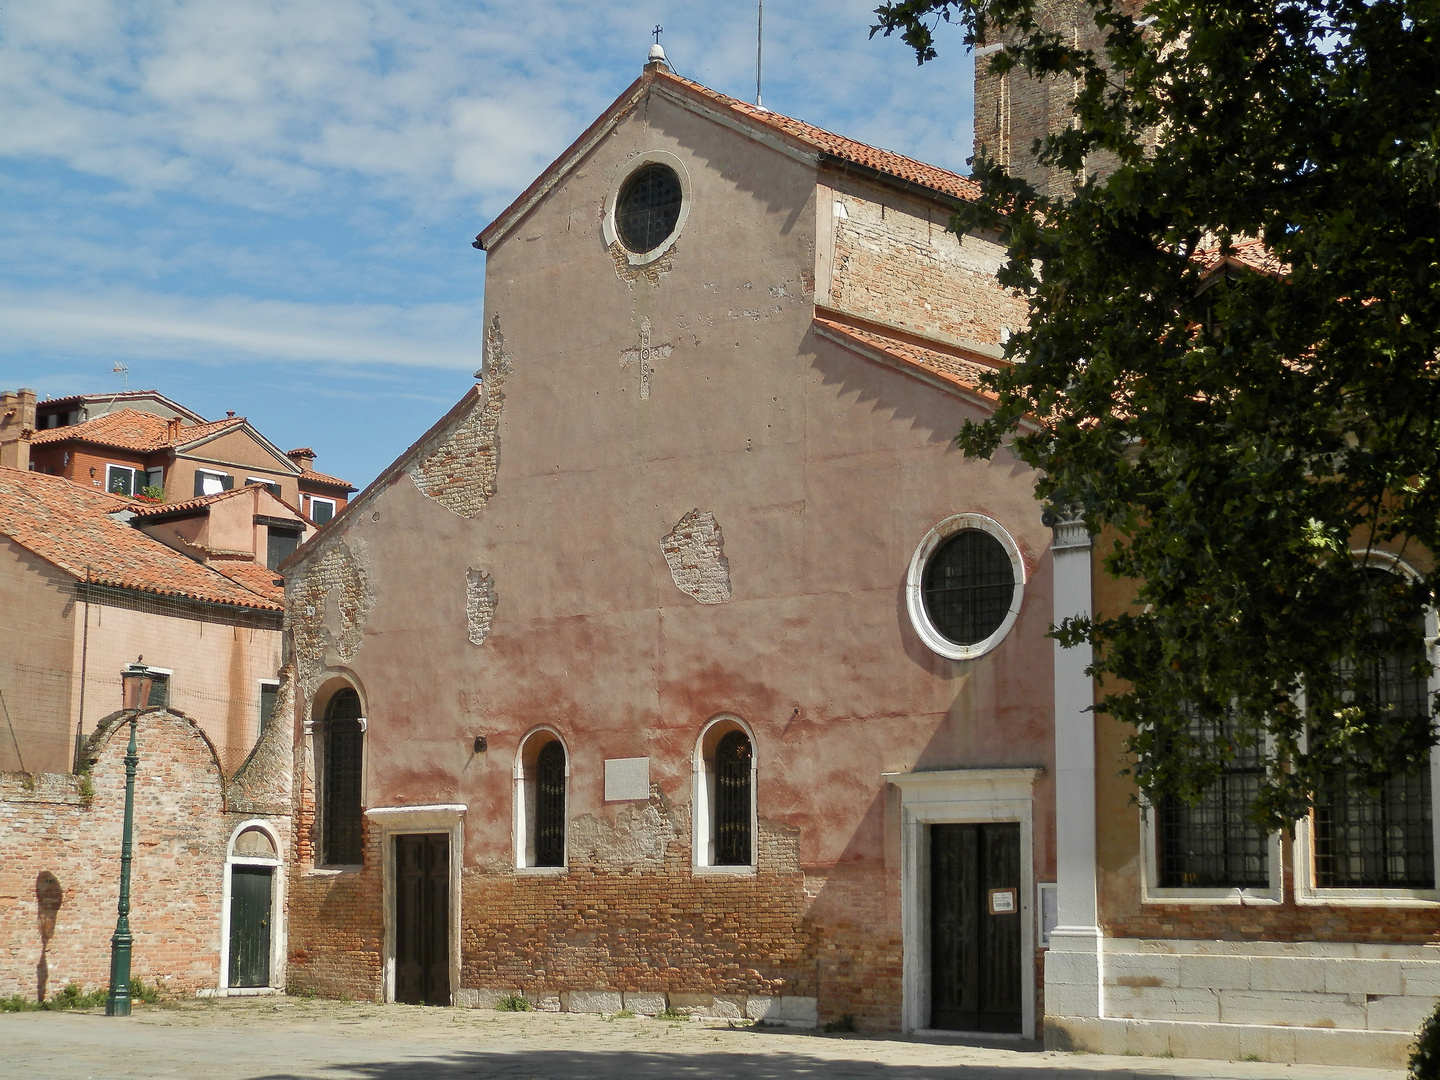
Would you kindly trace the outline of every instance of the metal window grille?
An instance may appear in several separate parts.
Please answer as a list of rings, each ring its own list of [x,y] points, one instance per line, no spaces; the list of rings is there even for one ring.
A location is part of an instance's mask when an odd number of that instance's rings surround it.
[[[615,219],[620,240],[625,247],[635,253],[649,252],[664,242],[674,230],[678,221],[682,202],[682,191],[678,175],[666,165],[651,164],[643,167],[626,181],[617,200]]]
[[[1008,553],[995,537],[979,529],[965,529],[956,533],[941,544],[927,563],[922,580],[922,591],[925,608],[932,624],[945,638],[959,645],[973,645],[986,639],[998,629],[1008,614],[1015,590],[1014,570]]]
[[[361,707],[358,693],[346,687],[333,696],[326,711],[324,807],[322,816],[324,862],[328,865],[354,865],[362,862],[362,827],[361,786],[363,751],[363,735],[359,722]]]
[[[1172,797],[1163,798],[1156,809],[1158,884],[1165,888],[1261,888],[1269,886],[1269,838],[1265,831],[1249,820],[1248,813],[1259,791],[1264,774],[1263,753],[1259,746],[1243,746],[1233,739],[1229,723],[1206,720],[1187,707],[1188,730],[1198,742],[1229,742],[1234,748],[1234,756],[1216,782],[1207,789],[1196,806]]]
[[[548,743],[540,750],[536,763],[535,776],[535,865],[555,867],[564,865],[565,832],[565,771],[566,757],[562,744],[556,740]]]
[[[731,731],[720,740],[715,752],[715,865],[749,865],[752,861],[752,793],[751,776],[752,748],[748,737],[742,731]]]
[[[1390,777],[1377,791],[1367,788],[1353,772],[1336,771],[1317,795],[1314,818],[1316,885],[1327,888],[1433,888],[1435,884],[1431,781],[1427,761],[1415,775]],[[1424,660],[1423,617],[1417,613],[1413,647],[1409,651],[1362,662],[1358,669],[1358,693],[1396,717],[1428,716],[1431,706],[1427,679],[1414,673]]]

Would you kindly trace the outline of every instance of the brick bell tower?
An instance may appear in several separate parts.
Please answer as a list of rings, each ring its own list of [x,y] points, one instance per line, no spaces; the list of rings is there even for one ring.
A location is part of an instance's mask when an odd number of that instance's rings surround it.
[[[976,154],[984,152],[1046,195],[1066,195],[1072,190],[1071,178],[1057,170],[1040,166],[1032,150],[1035,142],[1074,123],[1070,105],[1076,92],[1075,80],[1065,75],[1038,80],[1018,70],[1002,76],[991,73],[989,59],[1003,47],[1004,39],[998,38],[975,47],[974,133]],[[1104,39],[1094,23],[1092,8],[1082,0],[1040,0],[1040,22],[1046,29],[1059,32],[1075,46],[1102,50]],[[1091,168],[1102,175],[1109,171],[1105,161],[1094,161]],[[1127,6],[1138,12],[1143,3],[1136,0]]]

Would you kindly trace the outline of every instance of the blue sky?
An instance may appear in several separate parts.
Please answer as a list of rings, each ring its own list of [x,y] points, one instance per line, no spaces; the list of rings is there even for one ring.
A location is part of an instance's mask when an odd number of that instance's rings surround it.
[[[581,0],[305,0],[49,0],[0,7],[0,346],[0,387],[33,386],[43,397],[120,388],[114,365],[127,364],[130,388],[155,388],[208,416],[239,412],[282,447],[313,445],[318,467],[365,485],[464,393],[479,362],[484,256],[469,246],[475,234],[640,73],[656,22],[677,72],[737,97],[754,99],[755,7],[753,1],[598,3]],[[767,0],[765,14],[765,103],[769,108],[962,172],[971,147],[971,65],[954,30],[940,60],[919,68],[899,40],[867,39],[874,0]]]

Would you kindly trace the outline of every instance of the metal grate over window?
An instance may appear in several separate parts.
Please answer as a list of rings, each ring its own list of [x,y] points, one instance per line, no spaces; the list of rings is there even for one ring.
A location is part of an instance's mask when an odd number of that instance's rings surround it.
[[[617,198],[615,213],[616,228],[622,244],[635,254],[644,254],[660,246],[676,229],[682,204],[682,191],[678,174],[668,166],[653,163],[643,167],[626,180]]]
[[[566,756],[563,746],[557,739],[546,744],[538,754],[535,772],[535,866],[555,867],[564,866],[565,821],[565,772]]]
[[[1377,792],[1365,787],[1353,773],[1333,772],[1323,790],[1317,793],[1314,819],[1316,884],[1323,888],[1435,888],[1431,779],[1427,762],[1416,775],[1391,777]],[[1427,678],[1414,673],[1424,660],[1424,616],[1417,612],[1413,647],[1408,651],[1364,662],[1359,669],[1361,693],[1399,719],[1429,715],[1431,705]]]
[[[715,752],[715,865],[749,865],[752,861],[752,803],[751,766],[753,754],[750,740],[742,731],[732,731],[721,738]]]
[[[1008,552],[996,537],[980,529],[963,529],[945,540],[930,557],[923,574],[922,591],[926,613],[935,629],[948,640],[959,645],[974,645],[993,635],[1008,615],[1015,591],[1014,571]]]
[[[1187,708],[1188,731],[1198,742],[1232,742],[1236,754],[1218,780],[1204,792],[1197,806],[1172,797],[1163,798],[1156,810],[1158,883],[1163,888],[1261,888],[1269,886],[1269,835],[1248,819],[1248,813],[1258,793],[1264,773],[1262,748],[1235,743],[1228,724],[1206,720]]]
[[[362,862],[362,823],[361,786],[363,751],[363,733],[360,725],[361,705],[357,692],[347,687],[336,693],[327,706],[325,734],[325,781],[323,813],[323,860],[326,865],[356,865]]]

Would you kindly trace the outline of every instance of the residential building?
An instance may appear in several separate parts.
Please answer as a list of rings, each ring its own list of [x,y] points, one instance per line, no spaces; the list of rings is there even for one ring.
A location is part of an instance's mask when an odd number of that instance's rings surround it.
[[[241,416],[211,422],[154,391],[132,391],[115,395],[83,395],[37,402],[31,389],[0,393],[0,464],[59,476],[115,494],[138,498],[147,490],[159,489],[165,502],[172,503],[248,484],[267,485],[278,498],[308,514],[313,507],[318,525],[343,508],[354,486],[344,480],[314,471],[315,451],[304,448],[284,454]]]
[[[964,460],[950,441],[966,419],[985,416],[993,401],[978,385],[1024,308],[994,280],[1003,252],[990,238],[946,232],[953,208],[976,194],[970,180],[715,93],[654,63],[477,240],[486,252],[484,379],[283,567],[294,660],[297,814],[289,890],[290,989],[386,1000],[479,1005],[521,992],[542,1008],[747,1016],[785,1023],[1037,1033],[1054,864],[1051,536],[1032,497],[1034,474],[1003,449],[991,462]]]

